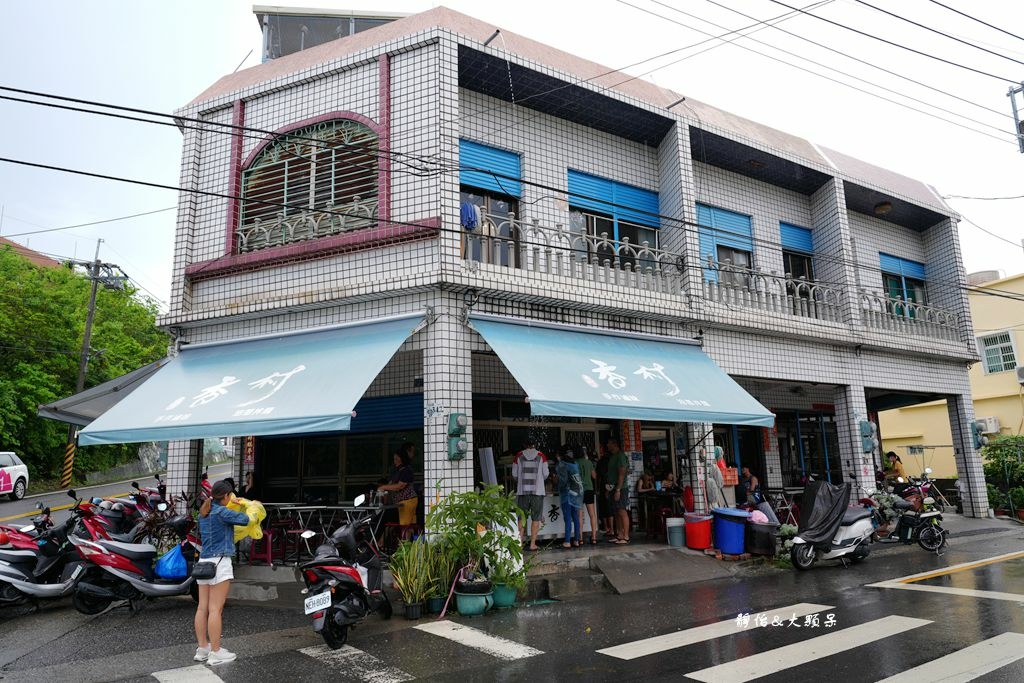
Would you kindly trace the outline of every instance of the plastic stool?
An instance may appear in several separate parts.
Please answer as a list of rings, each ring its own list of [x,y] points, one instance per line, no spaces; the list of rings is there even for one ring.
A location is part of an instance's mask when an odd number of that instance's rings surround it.
[[[248,564],[252,565],[254,560],[261,560],[267,563],[268,566],[272,566],[275,552],[274,545],[275,534],[273,529],[265,529],[263,532],[263,538],[258,540],[254,540],[250,548],[248,555]]]

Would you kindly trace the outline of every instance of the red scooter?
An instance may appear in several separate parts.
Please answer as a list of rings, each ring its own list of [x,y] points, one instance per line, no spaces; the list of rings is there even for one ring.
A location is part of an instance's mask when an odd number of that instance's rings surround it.
[[[130,543],[99,538],[93,540],[72,536],[70,540],[81,558],[87,562],[86,573],[77,584],[72,603],[79,612],[90,615],[103,612],[115,601],[128,601],[129,609],[136,611],[141,600],[189,594],[198,602],[198,588],[190,575],[192,566],[201,549],[198,539],[191,533],[192,521],[185,516],[179,516],[165,522],[178,534],[187,566],[187,576],[183,579],[162,579],[155,574],[154,566],[158,551],[153,545]]]

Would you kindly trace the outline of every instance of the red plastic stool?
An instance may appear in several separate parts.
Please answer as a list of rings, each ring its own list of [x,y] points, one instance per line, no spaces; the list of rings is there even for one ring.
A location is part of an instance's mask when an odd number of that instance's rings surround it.
[[[250,548],[248,559],[248,564],[252,565],[254,560],[261,560],[267,563],[268,566],[272,566],[275,553],[274,542],[275,535],[273,529],[264,529],[262,539],[254,540]]]

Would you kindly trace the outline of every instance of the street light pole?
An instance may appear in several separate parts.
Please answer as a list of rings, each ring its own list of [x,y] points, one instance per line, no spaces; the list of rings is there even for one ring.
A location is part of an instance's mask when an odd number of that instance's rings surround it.
[[[86,372],[89,360],[92,327],[95,314],[96,302],[101,262],[99,258],[100,246],[104,240],[98,238],[94,261],[89,267],[89,274],[91,281],[91,289],[76,382],[76,394],[82,392],[84,388]],[[70,423],[59,487],[64,488],[69,486],[71,482],[76,446],[76,438],[77,426]]]

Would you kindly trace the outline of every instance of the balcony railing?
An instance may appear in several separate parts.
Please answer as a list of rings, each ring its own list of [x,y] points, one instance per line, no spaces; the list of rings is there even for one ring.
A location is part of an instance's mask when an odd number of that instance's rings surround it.
[[[356,196],[351,203],[341,206],[329,206],[326,210],[308,209],[289,216],[279,212],[274,219],[266,220],[255,218],[253,224],[241,226],[236,232],[238,254],[340,234],[377,225],[377,197],[363,198]]]
[[[959,316],[951,312],[900,298],[894,298],[884,294],[860,290],[859,297],[861,316],[865,327],[902,334],[919,335],[954,341],[959,340]]]
[[[683,290],[683,261],[678,254],[651,247],[648,242],[633,245],[627,238],[620,241],[613,239],[606,233],[591,235],[568,230],[559,225],[554,227],[543,226],[538,221],[524,222],[511,213],[507,215],[484,214],[482,224],[473,230],[463,232],[463,257],[469,262],[491,264],[533,272],[561,276],[602,285],[615,285],[671,294],[681,294]]]
[[[838,290],[813,281],[736,265],[727,260],[719,262],[709,257],[705,271],[715,274],[713,278],[704,277],[704,297],[711,301],[732,306],[757,309],[772,314],[783,314],[827,321],[841,321],[841,297]]]

